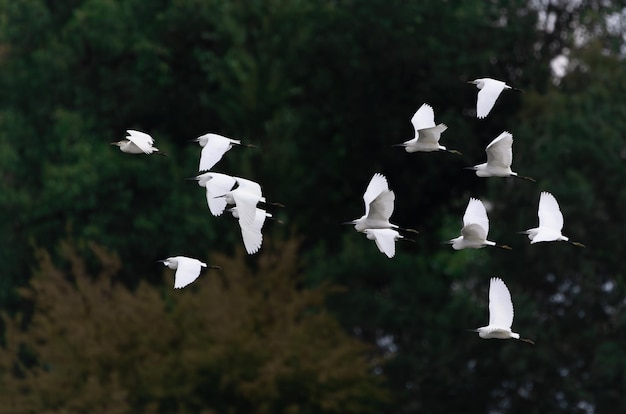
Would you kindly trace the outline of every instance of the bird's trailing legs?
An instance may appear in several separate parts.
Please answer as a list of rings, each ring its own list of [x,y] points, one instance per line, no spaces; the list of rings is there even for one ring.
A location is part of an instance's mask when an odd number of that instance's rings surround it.
[[[569,241],[568,239],[568,243],[569,243],[573,245],[578,247],[582,247],[585,248],[586,246],[582,243],[574,241]]]
[[[535,342],[529,339],[523,338],[516,338],[519,340],[523,342],[528,343],[532,345],[535,345]]]
[[[518,178],[533,182],[537,182],[536,181],[535,179],[531,177],[518,175],[516,175],[512,176]]]
[[[458,155],[462,155],[462,153],[456,150],[450,149],[449,149],[444,150],[449,153]]]
[[[496,247],[507,250],[512,250],[512,248],[510,246],[506,245],[501,245],[495,244],[494,247]]]

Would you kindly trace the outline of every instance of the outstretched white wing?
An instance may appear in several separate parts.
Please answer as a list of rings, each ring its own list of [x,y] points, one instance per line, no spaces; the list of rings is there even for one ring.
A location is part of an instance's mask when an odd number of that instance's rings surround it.
[[[263,238],[261,230],[268,215],[265,210],[257,208],[255,212],[255,216],[253,222],[249,224],[246,224],[239,220],[244,245],[248,254],[253,254],[259,251],[262,244]]]
[[[538,211],[539,221],[539,228],[543,227],[555,230],[561,232],[563,225],[563,217],[558,204],[554,196],[548,192],[541,192]]]
[[[140,131],[132,130],[127,130],[128,135],[126,138],[134,144],[146,154],[150,154],[154,152],[153,146],[154,142],[153,138],[149,135]]]
[[[388,183],[386,178],[382,174],[376,173],[372,178],[363,196],[365,207],[365,216],[369,216],[370,205],[381,193],[388,190]]]
[[[234,177],[219,173],[207,173],[211,178],[205,183],[206,191],[206,197],[208,206],[211,212],[214,216],[218,216],[222,214],[227,204],[226,198],[222,196],[230,191],[235,185],[236,181]]]
[[[484,243],[486,239],[487,234],[482,226],[476,223],[473,223],[466,225],[462,228],[461,233],[464,239],[469,243]]]
[[[380,251],[390,258],[394,257],[395,253],[395,242],[399,236],[399,234],[396,230],[390,229],[366,229],[365,232],[369,239],[373,239]]]
[[[260,185],[253,181],[235,176],[238,186],[235,190],[234,189],[231,193],[236,205],[239,216],[239,220],[246,225],[251,225],[254,221],[257,207],[257,205],[262,198],[262,191]]]
[[[367,217],[368,220],[377,221],[388,221],[392,214],[394,209],[395,193],[390,190],[385,190],[377,197],[374,200],[370,205],[369,213]]]
[[[418,135],[418,131],[423,129],[435,127],[434,116],[434,112],[431,106],[425,103],[416,111],[411,120],[411,122],[416,132],[416,138]]]
[[[504,131],[497,137],[486,147],[487,159],[487,163],[489,166],[505,168],[510,168],[512,161],[512,147],[513,139],[511,133]]]
[[[209,171],[216,163],[220,161],[224,154],[231,148],[233,144],[238,144],[240,141],[227,138],[217,134],[207,134],[202,137],[207,137],[207,143],[202,147],[201,156],[199,164],[199,171]]]
[[[510,293],[504,282],[498,278],[491,278],[490,282],[489,297],[489,326],[505,329],[510,329],[513,320],[514,312]]]
[[[424,144],[438,145],[441,135],[448,127],[444,124],[440,124],[433,127],[420,130],[419,133],[418,141]]]
[[[489,223],[487,215],[486,210],[483,204],[480,200],[471,197],[467,207],[463,218],[463,222],[464,228],[471,224],[477,224],[483,228],[486,239],[489,229]]]
[[[496,101],[505,86],[504,82],[488,78],[484,78],[479,81],[483,81],[483,87],[479,90],[477,98],[477,117],[482,119],[486,117],[495,104]]]
[[[206,267],[206,264],[196,259],[180,256],[175,258],[177,259],[178,265],[175,275],[175,283],[174,288],[182,288],[186,286],[196,280],[200,274],[202,267]]]

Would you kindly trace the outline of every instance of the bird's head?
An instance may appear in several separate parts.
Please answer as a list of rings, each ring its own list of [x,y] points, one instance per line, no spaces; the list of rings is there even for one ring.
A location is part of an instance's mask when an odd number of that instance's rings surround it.
[[[167,259],[159,260],[156,262],[161,263],[165,266],[169,267],[170,263],[171,263],[169,258]]]
[[[476,80],[467,81],[468,84],[472,84],[476,85],[478,89],[482,89],[484,85],[484,81],[481,79],[474,79]]]

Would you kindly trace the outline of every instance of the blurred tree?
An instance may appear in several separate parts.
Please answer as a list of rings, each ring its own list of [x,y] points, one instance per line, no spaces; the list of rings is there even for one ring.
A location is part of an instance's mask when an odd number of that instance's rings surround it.
[[[102,265],[97,277],[90,276],[72,244],[64,242],[60,249],[73,268],[68,275],[55,265],[46,251],[39,251],[39,268],[29,287],[22,290],[22,296],[33,305],[32,313],[13,318],[5,315],[6,330],[5,345],[0,351],[0,404],[6,413],[75,413],[87,411],[97,413],[199,413],[360,413],[377,412],[386,398],[381,377],[372,375],[366,357],[367,347],[347,336],[323,306],[324,298],[331,288],[298,289],[297,241],[289,241],[267,250],[260,258],[256,271],[247,267],[241,248],[234,258],[216,254],[210,261],[223,265],[223,272],[204,275],[187,289],[175,291],[171,288],[171,271],[166,271],[167,288],[140,283],[136,290],[130,291],[115,280],[121,265],[118,257],[95,245],[90,246]]]

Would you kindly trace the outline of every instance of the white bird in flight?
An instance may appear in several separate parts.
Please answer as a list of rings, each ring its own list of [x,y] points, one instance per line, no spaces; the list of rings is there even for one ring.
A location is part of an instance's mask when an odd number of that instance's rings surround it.
[[[559,241],[565,241],[580,247],[586,247],[582,243],[571,241],[561,233],[564,222],[562,213],[554,196],[548,192],[541,192],[538,210],[539,226],[522,232],[522,234],[527,234],[532,244],[540,242]]]
[[[259,251],[263,240],[262,229],[266,219],[272,219],[279,223],[283,222],[273,218],[273,215],[262,209],[256,208],[255,215],[253,222],[249,224],[244,223],[241,221],[236,207],[229,208],[229,210],[233,216],[238,219],[245,248],[248,254],[253,254]]]
[[[512,322],[513,322],[514,311],[510,293],[504,282],[499,278],[494,277],[490,279],[489,299],[489,325],[471,331],[478,332],[480,337],[484,339],[516,339],[535,345],[532,340],[521,338],[519,334],[511,331]]]
[[[207,267],[213,269],[222,269],[218,266],[207,266],[207,264],[196,259],[182,256],[175,256],[163,260],[159,260],[159,262],[170,268],[176,270],[174,288],[178,289],[186,286],[191,283],[199,277],[202,267]]]
[[[260,202],[269,205],[284,207],[282,204],[269,202],[266,199],[262,194],[262,191],[260,185],[254,181],[238,177],[234,177],[237,183],[237,187],[218,197],[224,197],[227,204],[234,204],[236,207],[240,222],[251,226],[255,220],[257,205]]]
[[[484,204],[479,200],[471,197],[463,217],[463,227],[461,230],[461,236],[450,240],[447,243],[452,245],[453,249],[458,250],[469,248],[477,249],[487,246],[494,246],[509,250],[512,249],[506,245],[499,245],[492,241],[487,240],[489,228],[489,222]]]
[[[365,214],[360,218],[344,223],[353,225],[358,232],[363,232],[367,229],[395,229],[418,233],[415,229],[405,229],[389,222],[394,209],[395,193],[389,189],[387,179],[382,174],[376,173],[372,178],[363,196],[365,208]]]
[[[213,166],[219,162],[225,153],[230,150],[234,146],[257,147],[251,144],[242,144],[240,140],[236,140],[212,133],[207,133],[191,141],[198,142],[201,147],[202,147],[199,165],[199,172],[210,170]]]
[[[476,112],[477,118],[485,118],[493,107],[501,92],[506,89],[522,92],[522,90],[512,87],[501,81],[488,78],[480,78],[472,81],[468,81],[468,83],[476,85],[479,90],[477,100]]]
[[[405,240],[413,241],[413,240],[406,238],[399,234],[399,232],[393,229],[387,228],[382,229],[365,229],[364,232],[369,240],[374,240],[377,246],[381,253],[384,253],[387,257],[391,258],[395,256],[395,241],[404,239]]]
[[[227,193],[232,190],[236,183],[236,178],[225,174],[213,172],[208,172],[189,179],[196,180],[201,187],[205,187],[207,204],[213,216],[220,216],[226,208],[227,202],[224,196]]]
[[[504,131],[486,147],[487,162],[470,167],[465,167],[475,171],[477,176],[482,177],[515,177],[535,182],[534,178],[519,175],[511,170],[512,156],[513,158],[512,147],[513,139],[511,133]]]
[[[450,150],[438,143],[442,134],[448,127],[442,123],[435,126],[434,117],[434,112],[431,106],[425,103],[416,111],[411,120],[413,126],[415,131],[415,137],[401,144],[396,144],[393,146],[400,146],[405,148],[406,152],[411,153],[420,151],[421,152],[444,151],[461,155],[461,153],[455,150]]]
[[[154,139],[148,134],[134,130],[127,130],[128,135],[125,140],[121,140],[116,142],[112,142],[111,144],[119,147],[122,152],[133,154],[149,154],[156,153],[160,155],[165,155],[164,153],[160,152],[158,148],[154,147]]]

